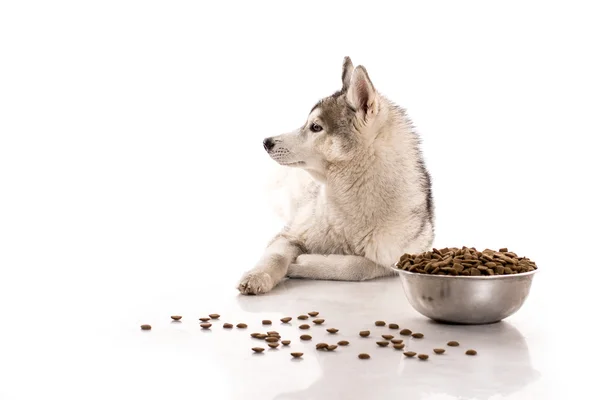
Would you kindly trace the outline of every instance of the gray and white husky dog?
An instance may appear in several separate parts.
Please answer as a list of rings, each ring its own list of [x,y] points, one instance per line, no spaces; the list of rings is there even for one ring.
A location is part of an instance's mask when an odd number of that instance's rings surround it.
[[[272,240],[256,266],[242,277],[237,289],[244,294],[259,294],[269,292],[285,277],[330,280],[361,281],[395,274],[393,267],[403,253],[416,253],[431,249],[434,236],[434,216],[430,177],[421,155],[419,139],[405,111],[377,92],[364,66],[355,67],[347,56],[343,61],[342,90],[321,100],[312,108],[304,125],[295,131],[264,139],[263,146],[272,159],[282,166],[284,171],[273,187],[283,201],[279,208],[280,215],[285,221],[285,227]]]

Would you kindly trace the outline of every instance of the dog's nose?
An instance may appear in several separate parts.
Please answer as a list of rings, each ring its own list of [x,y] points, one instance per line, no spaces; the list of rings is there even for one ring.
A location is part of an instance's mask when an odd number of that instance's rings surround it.
[[[263,141],[263,145],[266,151],[270,151],[275,145],[275,143],[272,138],[267,138]]]

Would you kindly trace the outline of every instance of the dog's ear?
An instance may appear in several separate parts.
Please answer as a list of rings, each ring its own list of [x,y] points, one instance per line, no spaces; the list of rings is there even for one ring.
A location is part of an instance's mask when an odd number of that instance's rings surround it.
[[[351,78],[347,94],[347,98],[350,104],[359,112],[363,112],[365,117],[368,117],[376,114],[378,108],[377,99],[377,93],[370,79],[366,70],[363,66],[359,66],[354,69]]]
[[[349,56],[344,57],[342,76],[342,81],[343,85],[342,88],[342,92],[346,92],[348,89],[350,85],[351,77],[354,70],[354,66]]]

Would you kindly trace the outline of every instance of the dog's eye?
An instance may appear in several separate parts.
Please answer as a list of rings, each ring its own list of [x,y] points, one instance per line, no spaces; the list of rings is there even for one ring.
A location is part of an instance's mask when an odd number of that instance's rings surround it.
[[[312,123],[310,127],[310,130],[313,132],[318,132],[322,131],[323,128],[319,125],[315,123]]]

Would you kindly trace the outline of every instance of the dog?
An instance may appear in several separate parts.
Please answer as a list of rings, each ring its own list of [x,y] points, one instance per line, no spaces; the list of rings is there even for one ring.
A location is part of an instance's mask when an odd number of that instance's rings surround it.
[[[403,253],[417,253],[430,250],[434,237],[434,209],[430,177],[420,149],[420,140],[406,112],[377,92],[364,66],[354,67],[350,58],[345,56],[342,71],[342,89],[318,102],[312,108],[304,125],[292,132],[264,139],[263,148],[283,169],[275,188],[284,200],[278,211],[286,225],[271,241],[256,266],[241,278],[237,289],[243,294],[261,294],[269,292],[285,277],[345,281],[362,281],[396,274],[393,267]]]

